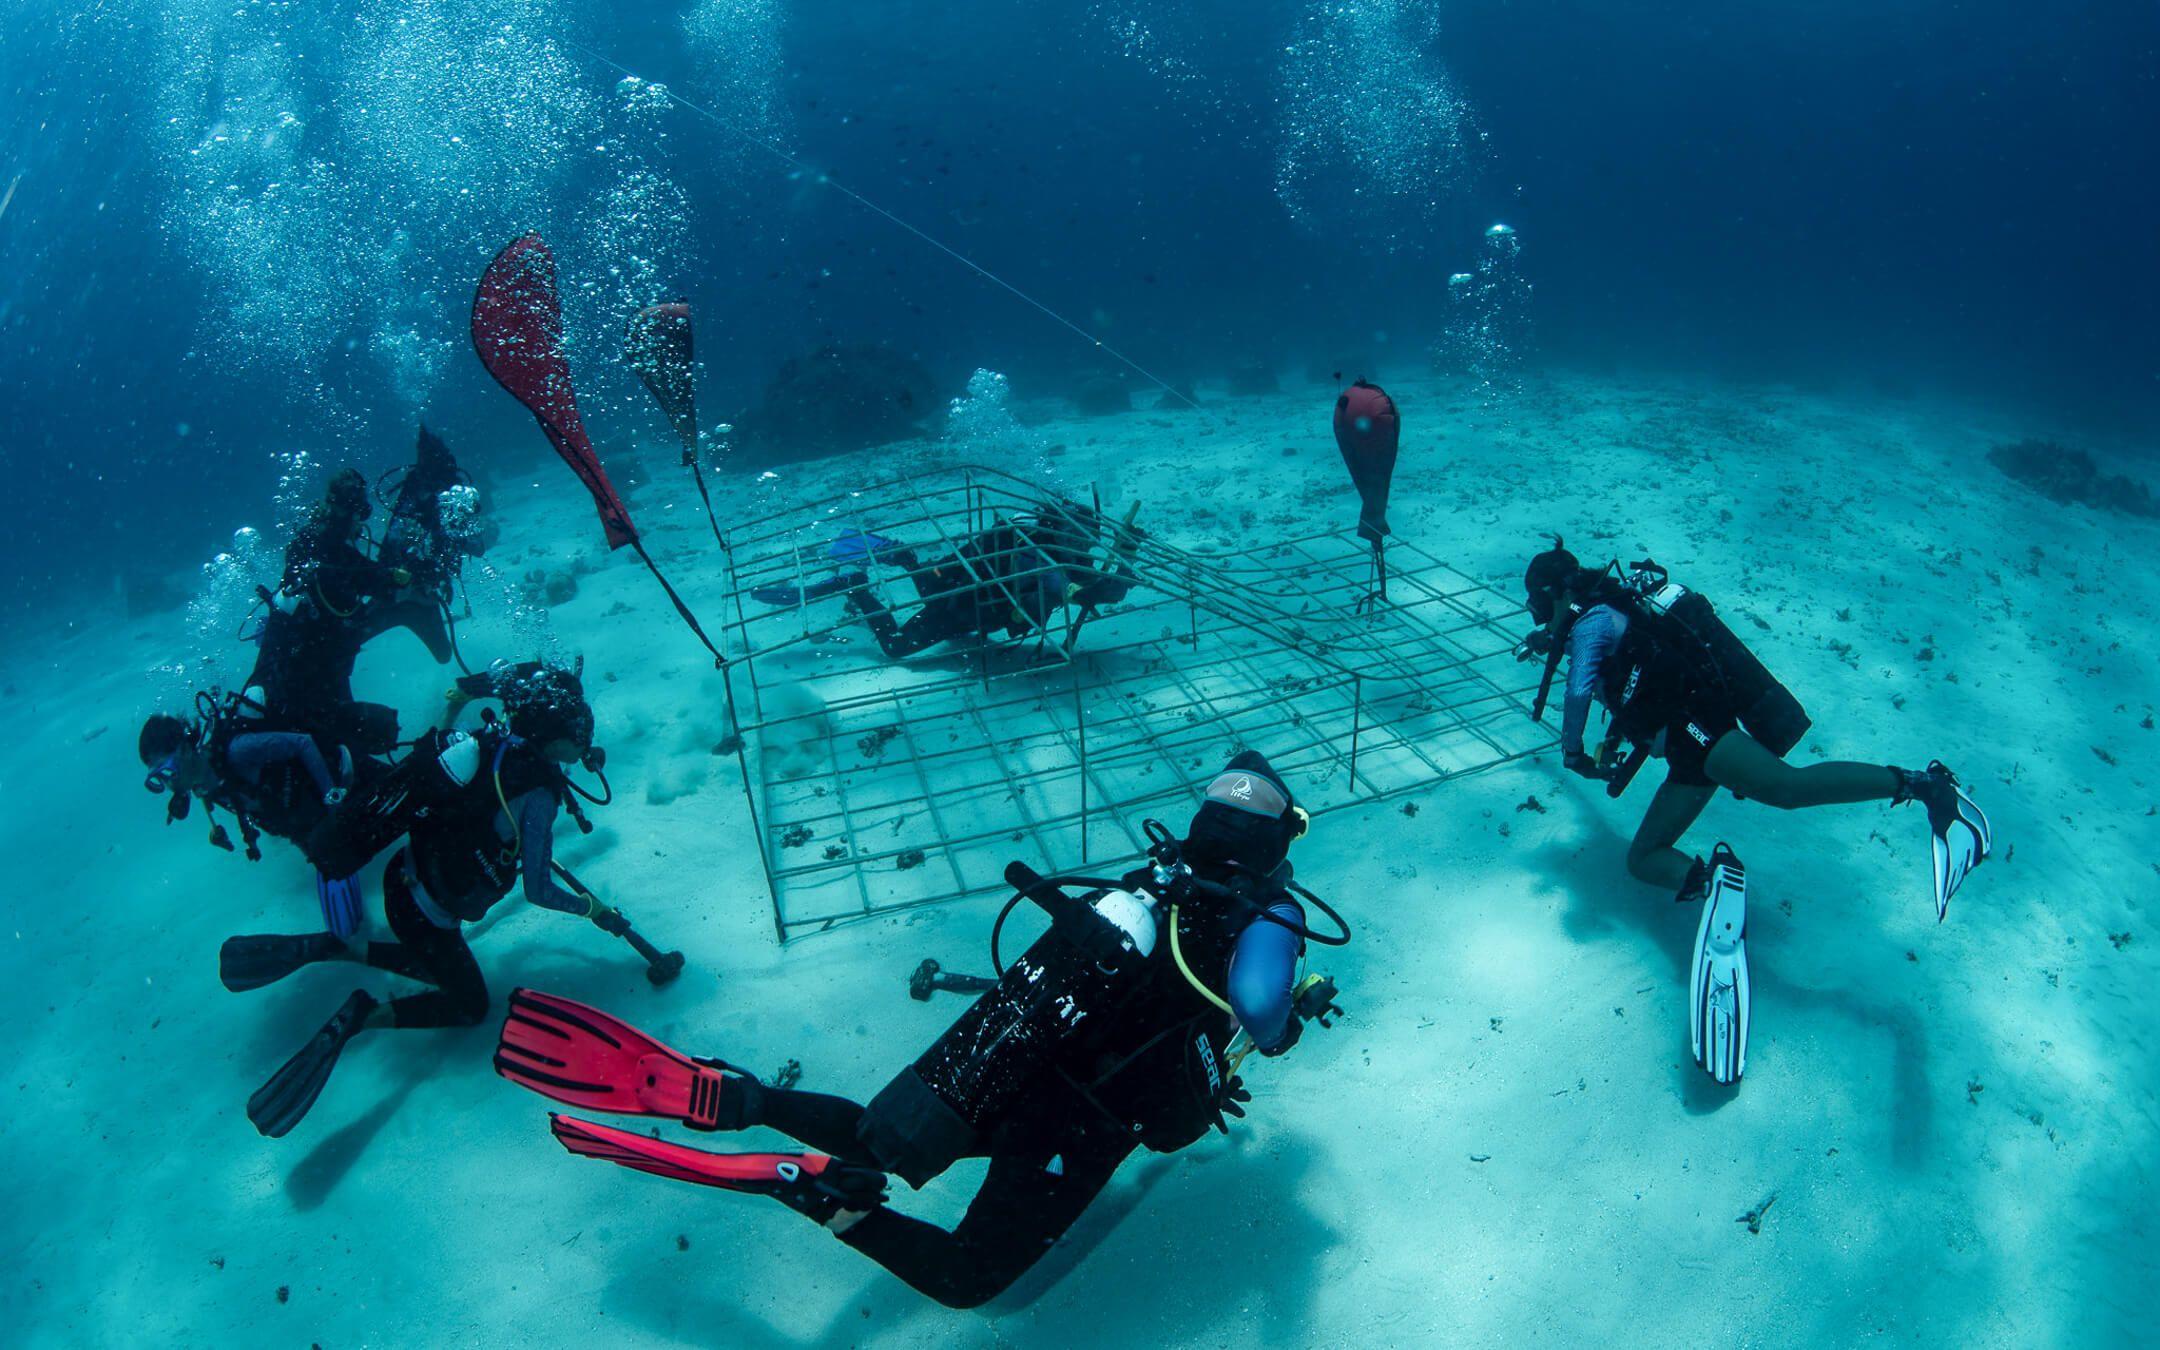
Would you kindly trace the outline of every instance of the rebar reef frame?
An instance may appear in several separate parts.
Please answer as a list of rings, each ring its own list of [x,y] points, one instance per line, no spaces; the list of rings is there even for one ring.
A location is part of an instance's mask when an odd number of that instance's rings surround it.
[[[776,513],[727,531],[729,655],[739,758],[780,939],[885,914],[1002,891],[1005,864],[1016,857],[1048,873],[1141,852],[1140,817],[1159,812],[1177,829],[1213,771],[1239,747],[1262,751],[1314,815],[1387,799],[1545,750],[1553,737],[1526,715],[1532,682],[1515,674],[1517,604],[1409,543],[1390,541],[1389,602],[1369,604],[1371,554],[1357,541],[1323,532],[1231,554],[1184,550],[1098,504],[1097,568],[1130,574],[1131,594],[1101,612],[1070,605],[1009,635],[888,660],[850,603],[837,596],[774,606],[756,601],[753,589],[802,586],[841,570],[826,548],[847,527],[908,543],[922,557],[965,568],[979,594],[1009,603],[1053,565],[1025,541],[1057,499],[1004,471],[976,466],[913,475]],[[888,603],[912,599],[909,571],[871,559],[870,588]],[[1023,545],[1001,554],[980,544],[994,525],[1015,525]]]

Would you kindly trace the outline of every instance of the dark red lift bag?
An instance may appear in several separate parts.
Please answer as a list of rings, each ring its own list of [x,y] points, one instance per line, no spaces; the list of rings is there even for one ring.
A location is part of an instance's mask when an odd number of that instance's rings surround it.
[[[1393,400],[1381,388],[1360,378],[1337,398],[1332,424],[1338,447],[1360,499],[1357,533],[1373,546],[1374,588],[1360,605],[1360,609],[1386,597],[1386,572],[1383,541],[1390,534],[1386,513],[1398,452],[1400,418]]]
[[[529,232],[502,249],[487,268],[475,292],[470,331],[476,354],[491,375],[533,415],[559,455],[580,478],[592,497],[611,549],[630,545],[659,582],[682,619],[714,657],[716,666],[725,666],[721,654],[646,551],[626,507],[605,472],[581,419],[563,343],[563,327],[555,261],[544,239]]]

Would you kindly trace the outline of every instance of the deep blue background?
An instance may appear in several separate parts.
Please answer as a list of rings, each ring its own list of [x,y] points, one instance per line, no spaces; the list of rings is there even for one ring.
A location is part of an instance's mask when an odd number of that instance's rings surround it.
[[[2039,434],[2160,435],[2160,8],[2148,3],[1741,6],[1540,0],[1450,5],[1439,52],[1491,138],[1486,171],[1463,186],[1417,248],[1390,257],[1356,240],[1297,231],[1273,195],[1279,58],[1297,9],[1209,0],[1164,9],[1155,29],[1206,79],[1202,96],[1175,94],[1106,39],[1083,3],[983,7],[968,21],[949,2],[865,6],[818,0],[789,10],[787,95],[798,152],[1173,379],[1260,357],[1295,372],[1347,357],[1417,367],[1448,272],[1470,264],[1483,225],[1504,218],[1522,231],[1542,360],[2015,402]],[[385,468],[410,444],[410,419],[363,360],[323,373],[240,367],[205,356],[199,319],[219,278],[199,276],[155,226],[160,177],[127,82],[92,78],[53,12],[0,35],[0,180],[22,178],[0,228],[0,454],[11,486],[0,547],[19,578],[11,610],[159,561],[192,566],[239,522],[263,519],[273,449],[308,443]],[[883,221],[773,171],[748,186],[712,167],[727,133],[684,116],[672,122],[670,170],[696,205],[698,248],[682,287],[699,307],[712,416],[746,402],[783,359],[826,340],[888,341],[918,353],[954,388],[978,364],[1046,392],[1099,360],[1069,334]],[[700,87],[672,14],[630,25],[594,5],[570,34],[695,98]],[[456,438],[537,444],[510,403],[467,360],[426,411]],[[289,392],[324,374],[363,418],[337,435],[296,422]]]

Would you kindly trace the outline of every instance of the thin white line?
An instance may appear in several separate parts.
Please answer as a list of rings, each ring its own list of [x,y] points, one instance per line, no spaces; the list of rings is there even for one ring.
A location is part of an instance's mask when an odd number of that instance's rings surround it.
[[[1214,420],[1196,401],[1070,319],[898,215],[822,171],[816,170],[774,143],[757,136],[676,92],[664,84],[655,85],[670,101],[701,116],[798,171],[813,175],[817,182],[832,189],[941,252],[990,283],[994,284],[1092,345],[1175,398]],[[564,45],[629,78],[644,80],[635,72],[604,55],[569,39],[559,39]]]

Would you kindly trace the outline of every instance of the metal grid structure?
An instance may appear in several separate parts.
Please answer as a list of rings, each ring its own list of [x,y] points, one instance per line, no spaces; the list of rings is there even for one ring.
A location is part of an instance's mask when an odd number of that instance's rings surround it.
[[[978,587],[1016,606],[1040,556],[968,558],[959,545],[999,525],[1024,524],[1053,499],[1000,470],[975,467],[911,476],[767,517],[728,532],[730,687],[746,784],[780,939],[877,915],[1002,891],[1004,866],[1016,857],[1048,873],[1141,852],[1140,819],[1158,813],[1179,828],[1211,773],[1239,747],[1265,753],[1314,815],[1381,800],[1537,753],[1553,738],[1526,716],[1531,682],[1513,660],[1518,605],[1410,544],[1390,544],[1387,602],[1368,605],[1372,556],[1353,540],[1320,533],[1233,556],[1184,551],[1105,513],[1098,559],[1129,571],[1136,585],[1124,602],[1097,614],[1068,607],[1020,637],[935,647],[911,658],[888,659],[840,597],[769,607],[751,596],[755,588],[809,583],[838,571],[825,549],[847,527],[910,543],[921,556],[956,554]],[[871,568],[873,589],[913,600],[901,570]]]

